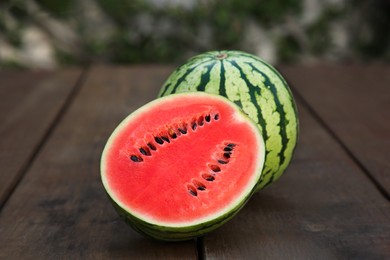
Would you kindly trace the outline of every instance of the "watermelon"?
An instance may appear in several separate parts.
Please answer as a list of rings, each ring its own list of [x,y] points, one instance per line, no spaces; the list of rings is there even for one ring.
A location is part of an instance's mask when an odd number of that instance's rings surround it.
[[[238,51],[212,51],[193,57],[185,64],[177,68],[169,77],[159,92],[159,96],[164,96],[176,93],[202,91],[220,95],[226,97],[240,107],[258,126],[265,140],[266,152],[265,164],[262,176],[257,186],[257,190],[260,190],[278,179],[290,163],[298,139],[298,119],[296,105],[292,94],[285,80],[271,65],[253,55]]]
[[[200,236],[217,228],[233,217],[243,206],[255,191],[256,185],[260,178],[264,163],[265,153],[264,140],[255,123],[244,114],[239,107],[224,97],[200,92],[171,95],[157,99],[143,106],[131,114],[120,123],[109,138],[103,151],[101,161],[101,178],[106,191],[119,215],[137,231],[157,239],[171,241],[185,240]]]

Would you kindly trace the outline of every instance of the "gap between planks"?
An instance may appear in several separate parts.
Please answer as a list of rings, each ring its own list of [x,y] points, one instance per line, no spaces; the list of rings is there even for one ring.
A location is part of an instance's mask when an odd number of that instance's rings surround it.
[[[207,259],[205,257],[205,249],[204,244],[203,237],[199,237],[195,239],[196,241],[197,258],[199,260],[203,260]]]
[[[49,139],[54,130],[63,117],[75,98],[78,94],[86,78],[89,71],[89,66],[83,68],[74,85],[68,96],[66,98],[64,103],[53,120],[48,127],[40,141],[39,141],[29,157],[16,175],[16,177],[9,187],[5,193],[0,199],[0,211],[3,209],[7,202],[14,192],[19,184],[34,162],[36,158],[42,149]]]
[[[390,195],[382,185],[375,178],[359,159],[354,154],[336,133],[321,117],[309,103],[305,99],[301,94],[297,88],[295,88],[293,83],[287,79],[286,80],[293,92],[295,98],[300,101],[302,105],[308,112],[330,136],[330,137],[336,141],[336,142],[342,149],[352,160],[365,175],[368,179],[378,190],[382,196],[386,199],[390,201]]]

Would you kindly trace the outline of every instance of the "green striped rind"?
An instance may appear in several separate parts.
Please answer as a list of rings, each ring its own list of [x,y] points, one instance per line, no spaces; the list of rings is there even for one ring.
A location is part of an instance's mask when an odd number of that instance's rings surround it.
[[[202,54],[194,57],[173,72],[160,91],[159,96],[163,96],[175,93],[202,91],[221,95],[226,97],[241,107],[246,114],[257,123],[266,144],[266,158],[262,176],[257,186],[257,191],[277,180],[284,172],[291,160],[298,139],[298,119],[296,106],[291,92],[285,80],[273,67],[257,57],[244,52],[234,51],[215,51]]]

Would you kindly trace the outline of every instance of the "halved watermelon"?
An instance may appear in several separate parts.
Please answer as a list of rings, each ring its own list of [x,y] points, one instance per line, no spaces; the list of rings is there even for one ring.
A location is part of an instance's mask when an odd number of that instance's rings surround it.
[[[218,227],[234,216],[254,192],[256,184],[260,178],[264,162],[265,151],[263,138],[256,125],[234,104],[223,97],[204,93],[187,93],[167,96],[148,103],[127,117],[114,131],[108,141],[103,152],[101,162],[101,176],[105,188],[119,214],[136,230],[155,238],[163,240],[184,240],[202,235]]]

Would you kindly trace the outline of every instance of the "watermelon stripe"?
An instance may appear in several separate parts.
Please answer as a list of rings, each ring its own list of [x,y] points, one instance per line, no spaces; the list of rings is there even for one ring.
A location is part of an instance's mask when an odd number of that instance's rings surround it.
[[[271,85],[276,88],[272,92],[278,100],[285,113],[281,115],[281,119],[284,119],[284,124],[280,126],[285,128],[284,129],[283,133],[286,139],[282,143],[283,146],[281,156],[281,162],[279,166],[279,170],[272,175],[272,179],[266,184],[262,184],[258,188],[264,187],[278,178],[287,167],[291,159],[291,156],[295,148],[299,130],[299,127],[297,119],[297,109],[290,89],[289,88],[287,83],[277,70],[257,57],[243,53],[245,54],[242,54],[244,62],[249,65],[257,72],[264,77],[267,74],[274,76],[273,80],[268,76],[270,82],[274,81],[275,84]],[[265,177],[270,173],[265,172],[263,177]],[[281,96],[283,97],[283,102],[279,101]],[[263,183],[265,180],[261,179]],[[259,62],[253,62],[254,60]]]
[[[242,69],[236,62],[232,60],[228,60],[228,62],[232,64],[232,66],[236,68],[239,71],[241,79],[244,80],[248,87],[249,94],[251,99],[251,101],[256,108],[258,112],[257,115],[257,123],[258,123],[265,126],[266,124],[265,120],[261,112],[261,109],[256,99],[256,92],[259,96],[261,94],[259,88],[255,86],[246,78],[245,74]],[[264,138],[265,142],[266,142],[269,137],[267,133],[266,127],[262,127],[262,134]]]
[[[281,137],[282,141],[282,147],[279,154],[280,156],[280,165],[284,165],[283,164],[285,160],[285,155],[284,153],[286,150],[289,140],[286,133],[286,125],[289,123],[284,120],[285,116],[286,118],[286,113],[283,106],[280,101],[279,99],[278,92],[275,86],[271,81],[269,77],[258,69],[252,63],[246,62],[253,70],[257,72],[265,78],[265,80],[264,84],[269,87],[269,90],[270,88],[272,94],[273,94],[276,105],[276,110],[280,115],[279,129],[280,129],[279,133]]]
[[[226,89],[225,85],[226,79],[225,73],[226,73],[224,66],[224,62],[222,61],[220,61],[220,67],[221,65],[220,72],[220,81],[219,90],[219,94],[223,96],[226,96]]]
[[[166,93],[171,85],[172,85],[172,82],[170,82],[164,85],[164,89],[163,92],[159,95],[163,96],[167,94]]]
[[[272,168],[269,168],[268,166],[268,170],[264,171],[263,170],[262,177],[261,176],[262,180],[261,179],[262,183],[266,177],[270,174],[272,173]]]
[[[285,131],[286,135],[290,134],[289,142],[286,146],[285,152],[287,156],[283,164],[280,165],[280,170],[272,175],[271,183],[281,175],[288,165],[291,160],[291,156],[295,148],[298,136],[299,130],[298,118],[297,117],[298,113],[296,105],[291,91],[287,83],[277,70],[257,57],[252,56],[248,55],[243,55],[253,60],[254,59],[260,62],[262,66],[263,66],[276,76],[275,78],[281,82],[281,84],[277,84],[275,87],[280,90],[280,93],[284,92],[284,104],[282,104],[285,109],[286,114],[284,118],[287,122],[285,125]],[[258,68],[258,70],[263,71],[263,70]],[[278,97],[281,95],[279,93]],[[264,187],[268,185],[267,183]]]
[[[265,178],[269,175],[270,171],[268,174],[264,174],[264,177],[263,175],[262,180],[261,187],[265,187],[274,182],[275,176],[275,174],[272,174],[268,180],[268,181],[265,182],[265,180],[268,178]]]
[[[270,137],[267,132],[266,122],[265,121],[263,113],[262,115],[262,110],[257,100],[256,95],[261,96],[261,91],[260,87],[252,84],[244,72],[242,67],[238,63],[234,61],[228,61],[240,72],[240,76],[248,87],[248,89],[252,104],[255,105],[257,112],[257,123],[263,126],[262,131],[263,136],[266,141],[266,155],[265,153],[266,160],[272,161],[279,160],[280,162],[280,157],[281,150],[277,151],[273,150],[271,154],[271,149],[268,144],[267,141]],[[258,185],[259,187],[262,186],[267,179],[268,175],[270,178],[274,175],[269,173],[271,173],[279,170],[279,167],[275,169],[275,165],[268,165],[266,164],[263,170],[263,174],[261,178],[261,182]],[[275,156],[279,157],[279,158],[274,158]],[[275,134],[273,138],[276,138]],[[253,117],[250,118],[254,119]]]
[[[173,87],[174,88],[170,91],[172,92],[176,92],[177,89],[180,84],[184,81],[186,76],[188,75],[196,69],[198,68],[195,65],[194,67],[187,70],[183,76],[184,77],[179,78],[179,79]],[[167,86],[162,94],[163,95],[165,95],[165,93],[168,89],[168,88]]]
[[[205,91],[205,87],[210,80],[210,72],[214,66],[215,66],[216,62],[213,62],[204,66],[205,68],[206,66],[207,70],[204,74],[202,74],[201,80],[198,86],[196,87],[197,91]]]
[[[255,56],[249,54],[243,53],[239,54],[250,59],[259,61],[262,65],[266,67],[276,75],[278,76],[278,77],[282,82],[285,86],[289,86],[288,85],[286,81],[282,76],[275,68],[271,66],[261,59]],[[292,93],[290,89],[290,88],[286,87],[288,88],[284,88],[289,94],[289,99],[292,107],[293,107],[295,114],[297,114],[297,108],[295,102],[294,102]],[[298,124],[296,128],[297,130],[297,136],[298,134]]]
[[[282,82],[285,86],[289,86],[288,85],[286,81],[275,68],[271,66],[262,60],[255,56],[253,56],[245,54],[244,56],[249,58],[254,59],[262,63],[262,65],[266,67],[276,75],[278,76],[278,77]],[[292,93],[290,89],[290,88],[286,87],[288,88],[284,88],[288,93],[289,98],[291,106],[292,106],[295,113],[296,114],[298,113],[297,108],[295,102],[294,102]],[[298,124],[296,129],[298,130]],[[297,134],[298,136],[298,132],[297,130]]]
[[[188,63],[185,67],[184,65],[179,68],[178,71],[180,71],[184,68],[185,68],[189,67],[182,76],[178,79],[174,85],[173,89],[168,92],[172,93],[176,93],[176,91],[178,87],[185,79],[189,74],[197,69],[199,69],[199,66],[205,63],[207,63],[211,61],[211,59],[208,59],[198,64],[197,65],[196,60],[192,61],[195,62],[194,66],[188,66]],[[160,92],[159,96],[163,96],[167,94],[169,87],[174,83],[172,82],[169,83],[164,85],[162,91],[163,92]]]

